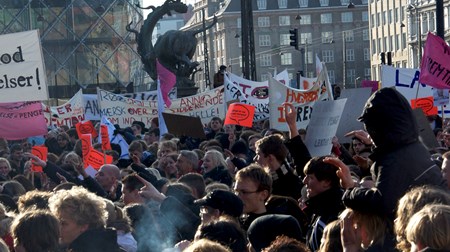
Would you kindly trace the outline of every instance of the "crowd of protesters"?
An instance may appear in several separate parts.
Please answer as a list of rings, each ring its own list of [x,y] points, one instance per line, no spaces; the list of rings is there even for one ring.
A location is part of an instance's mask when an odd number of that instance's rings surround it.
[[[441,147],[433,150],[428,149],[420,142],[417,123],[407,100],[398,92],[389,87],[376,92],[369,98],[359,119],[366,129],[349,132],[350,145],[343,144],[335,137],[330,155],[312,157],[303,141],[307,131],[296,127],[296,113],[292,104],[284,103],[284,111],[289,133],[270,128],[268,122],[256,123],[252,129],[223,124],[222,118],[213,118],[205,129],[206,141],[168,133],[161,136],[156,122],[151,125],[136,121],[130,128],[117,128],[115,134],[120,134],[127,140],[129,157],[123,160],[120,146],[112,143],[112,150],[105,151],[113,157],[113,164],[104,164],[93,177],[86,171],[83,163],[81,143],[74,128],[62,127],[50,130],[43,138],[35,137],[17,141],[0,140],[0,251],[32,252],[83,251],[171,252],[180,251],[286,252],[293,251],[405,251],[450,251],[450,170],[450,126],[436,118],[429,120]],[[46,145],[49,153],[46,161],[30,153],[32,145]],[[43,172],[38,173],[31,170],[31,164],[42,166]],[[94,148],[101,150],[101,144],[93,144]]]

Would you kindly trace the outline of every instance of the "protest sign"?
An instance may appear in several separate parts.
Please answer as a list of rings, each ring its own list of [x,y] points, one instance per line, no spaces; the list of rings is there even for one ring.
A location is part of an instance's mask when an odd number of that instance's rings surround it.
[[[449,89],[440,89],[434,88],[433,90],[434,106],[443,106],[447,104],[449,104]]]
[[[59,106],[54,107],[50,107],[42,103],[44,113],[46,120],[47,126],[55,127],[59,127],[63,125],[70,127],[75,126],[77,123],[85,120],[84,111],[83,96],[81,88],[71,99],[64,104]]]
[[[200,119],[201,118],[188,116],[169,113],[161,113],[166,123],[167,128],[170,133],[179,136],[185,136],[202,139],[207,139],[203,129],[203,125]]]
[[[101,166],[105,164],[111,164],[113,160],[113,157],[105,154],[92,148],[91,148],[88,153],[87,157],[85,159],[85,166],[90,166],[97,170],[100,169]]]
[[[90,134],[83,134],[78,136],[81,142],[82,150],[82,155],[84,166],[85,167],[89,166],[88,165],[87,159],[90,151],[92,148],[92,138]]]
[[[419,81],[433,87],[440,89],[450,89],[450,64],[449,60],[450,56],[450,48],[444,40],[438,36],[433,34],[429,31],[427,38],[424,50],[420,69],[421,73]]]
[[[36,156],[40,159],[44,161],[47,161],[48,148],[44,146],[33,146],[31,150],[31,153]],[[33,163],[32,164],[31,170],[34,172],[43,172],[43,167],[37,165]]]
[[[429,115],[435,115],[439,112],[438,111],[437,107],[434,106],[434,100],[432,96],[428,97],[425,97],[411,100],[411,106],[413,109],[418,108],[422,109],[424,114],[428,116]]]
[[[225,118],[225,112],[224,99],[223,86],[217,88],[203,92],[198,94],[173,100],[170,108],[166,108],[164,112],[195,117],[199,117],[204,125],[207,123],[214,117]]]
[[[313,87],[313,85],[317,82],[317,78],[308,78],[301,76],[300,79],[300,84],[299,89],[302,90],[307,90]]]
[[[382,83],[382,87],[393,87],[403,95],[408,100],[424,97],[432,96],[432,88],[424,84],[419,84],[420,72],[418,69],[402,68],[397,68],[390,66],[382,65],[382,71],[381,75]]]
[[[6,103],[10,102],[31,101],[39,101],[48,100],[48,93],[46,77],[38,31],[39,30],[32,30],[23,32],[5,34],[0,36],[0,42],[1,46],[0,53],[0,71],[1,75],[0,80],[0,101]]]
[[[371,94],[371,88],[358,88],[354,89],[344,89],[341,91],[341,95],[338,99],[347,99],[336,134],[336,135],[341,143],[351,143],[351,138],[345,137],[345,134],[353,130],[363,129],[363,123],[358,121],[357,119],[362,113],[365,104]]]
[[[336,131],[338,127],[340,119],[346,103],[347,99],[341,99],[333,101],[319,101],[315,103],[314,108],[314,112],[309,123],[308,129],[305,140],[305,145],[307,146],[311,156],[319,156],[328,155],[331,153],[332,145],[332,138],[336,135]]]
[[[0,136],[8,140],[15,140],[35,136],[39,136],[47,134],[47,127],[41,103],[39,102],[18,102],[16,103],[0,103]]]
[[[269,78],[269,105],[271,113],[270,114],[270,122],[271,128],[275,128],[282,131],[287,131],[288,129],[284,116],[284,108],[282,104],[285,102],[289,102],[293,104],[297,113],[296,123],[299,130],[301,128],[306,129],[310,120],[314,104],[316,101],[325,99],[329,97],[326,86],[320,86],[318,83],[308,90],[300,90],[291,88],[284,85],[272,78]]]
[[[141,101],[130,98],[101,89],[97,89],[98,102],[102,116],[106,116],[112,124],[117,124],[122,128],[126,127],[131,126],[132,122],[137,121],[142,121],[146,125],[151,125],[151,119],[157,116],[157,101]]]
[[[105,117],[103,116],[101,119],[101,126],[106,126],[109,138],[110,143],[118,144],[120,146],[121,152],[120,158],[123,159],[129,159],[129,153],[128,148],[129,146],[124,137],[120,134],[114,134],[115,128],[113,124]],[[102,139],[103,138],[99,138],[100,143]]]
[[[84,134],[89,134],[94,138],[96,138],[98,135],[97,131],[91,121],[86,121],[84,122],[80,122],[75,125],[77,133],[77,134],[79,137]]]
[[[251,128],[252,127],[255,108],[254,106],[245,104],[234,103],[229,106],[225,120],[224,125],[232,124],[234,125],[238,125]]]
[[[101,125],[100,128],[101,142],[102,146],[102,150],[109,150],[113,149],[111,147],[110,140],[108,132],[108,127],[105,125]]]

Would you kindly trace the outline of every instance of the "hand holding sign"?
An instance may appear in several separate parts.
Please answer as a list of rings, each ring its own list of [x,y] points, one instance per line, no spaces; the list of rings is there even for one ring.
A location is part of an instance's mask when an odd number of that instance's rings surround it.
[[[224,125],[231,124],[233,124],[251,128],[253,123],[253,119],[255,111],[255,107],[250,105],[238,103],[234,103],[229,106]]]

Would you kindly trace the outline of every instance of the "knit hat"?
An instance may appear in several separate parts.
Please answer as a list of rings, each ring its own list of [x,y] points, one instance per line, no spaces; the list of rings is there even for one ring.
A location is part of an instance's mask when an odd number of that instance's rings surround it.
[[[194,201],[199,206],[207,206],[212,208],[217,209],[225,214],[235,217],[239,217],[243,211],[243,204],[241,199],[233,193],[229,191],[221,190],[215,190],[210,192],[205,196],[201,199]]]

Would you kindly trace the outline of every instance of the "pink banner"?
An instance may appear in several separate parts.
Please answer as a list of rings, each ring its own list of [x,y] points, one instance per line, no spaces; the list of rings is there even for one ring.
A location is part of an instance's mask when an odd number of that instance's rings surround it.
[[[450,61],[448,60],[450,56],[450,48],[443,39],[431,33],[428,33],[426,44],[424,50],[421,66],[419,82],[423,83],[430,86],[440,89],[450,89]]]
[[[16,103],[0,103],[0,136],[8,140],[15,140],[35,136],[43,135],[47,134],[47,128],[41,103],[39,102],[18,102]]]
[[[165,103],[169,108],[171,105],[171,101],[168,96],[169,93],[171,89],[175,86],[176,82],[176,78],[175,74],[171,72],[161,64],[160,63],[158,59],[156,62],[158,78],[159,78],[160,82],[161,92]]]

